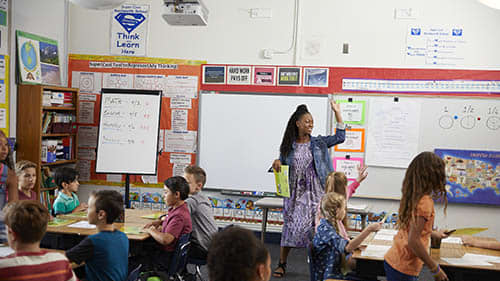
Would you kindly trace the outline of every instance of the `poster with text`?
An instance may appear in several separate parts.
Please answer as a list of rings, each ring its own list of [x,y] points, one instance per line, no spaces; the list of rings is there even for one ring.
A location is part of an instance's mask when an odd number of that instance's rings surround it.
[[[464,150],[442,149],[435,149],[435,153],[444,160],[447,180],[446,185],[446,190],[448,202],[461,203],[489,204],[496,205],[500,205],[500,151],[482,151]]]
[[[299,67],[279,67],[278,70],[278,85],[283,86],[300,86],[301,82],[301,68]]]
[[[342,118],[345,124],[352,124],[363,125],[365,121],[365,101],[354,101],[352,99],[348,100],[337,100],[336,102],[340,104]]]
[[[253,82],[254,85],[268,85],[272,86],[275,85],[275,74],[276,68],[274,67],[265,67],[255,66],[253,69],[253,73],[254,77]]]
[[[358,167],[363,167],[363,158],[355,158],[349,157],[351,158],[343,157],[335,157],[333,160],[334,170],[339,172],[343,172],[346,175],[347,179],[355,179],[359,176]]]
[[[114,55],[137,56],[145,56],[147,48],[147,40],[149,25],[149,5],[127,4],[123,4],[123,5],[112,10],[111,34],[110,41],[110,53]]]
[[[61,77],[58,44],[55,40],[37,35],[21,31],[17,31],[17,46],[19,73],[21,82],[28,83],[39,83],[55,85],[61,85]]]
[[[144,177],[140,175],[130,175],[130,181],[132,185],[146,187],[162,187],[161,182],[175,174],[182,172],[185,166],[196,162],[198,119],[198,91],[199,85],[202,61],[160,58],[86,55],[70,54],[68,62],[68,79],[73,87],[84,88],[87,93],[80,93],[80,102],[78,138],[79,155],[79,170],[87,184],[102,185],[121,185],[122,179],[104,174],[96,174],[95,169],[95,149],[99,123],[101,96],[97,89],[106,88],[164,89],[159,122],[160,128],[158,143],[158,163],[156,176]]]
[[[202,74],[203,78],[203,83],[206,84],[224,84],[226,80],[225,79],[225,70],[226,70],[225,66],[218,66],[204,65]]]
[[[251,82],[251,67],[249,66],[227,66],[227,74],[228,78],[227,80],[227,84],[240,85],[249,85]]]
[[[304,79],[303,86],[306,87],[328,87],[329,68],[304,68]]]
[[[364,152],[365,134],[365,129],[359,128],[352,128],[350,129],[346,129],[345,136],[345,141],[341,144],[336,145],[335,147],[335,151],[344,152]]]

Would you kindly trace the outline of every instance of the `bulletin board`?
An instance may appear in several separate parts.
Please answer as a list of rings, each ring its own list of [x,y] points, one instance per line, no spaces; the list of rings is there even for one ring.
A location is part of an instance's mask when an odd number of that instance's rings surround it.
[[[9,76],[10,78],[9,71],[10,67],[9,66],[9,56],[5,55],[0,55],[0,129],[4,132],[7,137],[9,136]]]
[[[88,55],[70,54],[68,65],[69,87],[80,88],[80,111],[78,133],[79,159],[77,165],[82,183],[101,185],[121,185],[126,176],[119,174],[95,174],[97,139],[102,88],[156,90],[163,90],[160,118],[160,132],[158,142],[158,172],[156,176],[130,175],[130,183],[142,186],[161,187],[164,180],[174,175],[182,175],[185,166],[196,163],[198,119],[198,94],[200,81],[199,77],[202,61],[174,59]]]

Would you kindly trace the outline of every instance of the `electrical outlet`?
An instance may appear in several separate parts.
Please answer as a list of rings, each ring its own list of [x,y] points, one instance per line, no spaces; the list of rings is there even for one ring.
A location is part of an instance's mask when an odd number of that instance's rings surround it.
[[[342,53],[344,54],[348,54],[349,52],[349,44],[347,43],[343,43]]]
[[[411,8],[395,8],[394,13],[394,18],[397,19],[416,19],[417,17],[417,12],[415,9]]]

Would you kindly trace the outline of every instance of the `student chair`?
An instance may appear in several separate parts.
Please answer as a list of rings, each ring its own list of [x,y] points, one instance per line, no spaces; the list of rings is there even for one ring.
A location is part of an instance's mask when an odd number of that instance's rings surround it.
[[[195,276],[195,280],[199,280],[204,281],[204,280],[202,277],[200,268],[208,263],[206,259],[202,259],[188,258],[187,264],[191,264],[195,265],[196,271]]]
[[[168,273],[170,280],[177,280],[181,281],[184,280],[182,273],[186,267],[188,254],[190,245],[190,233],[181,235],[177,243],[177,245],[169,265]]]
[[[127,281],[136,281],[138,279],[140,271],[142,267],[142,265],[141,263],[138,267],[131,271],[129,275],[128,276]]]
[[[314,278],[313,274],[314,270],[313,257],[313,244],[311,243],[310,242],[307,248],[307,259],[309,267],[310,279],[310,281],[315,281]]]

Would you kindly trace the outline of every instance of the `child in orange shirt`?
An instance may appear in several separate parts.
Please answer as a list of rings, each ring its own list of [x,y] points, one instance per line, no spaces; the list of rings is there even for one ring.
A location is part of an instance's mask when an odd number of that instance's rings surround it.
[[[388,281],[417,280],[420,272],[424,263],[428,266],[436,281],[449,280],[445,273],[441,270],[438,264],[430,257],[428,249],[429,242],[431,235],[442,238],[448,237],[443,231],[432,231],[435,215],[433,199],[439,199],[444,201],[446,210],[447,203],[445,186],[446,180],[444,161],[435,154],[431,152],[422,152],[413,159],[406,171],[405,177],[403,181],[402,194],[399,210],[399,218],[397,224],[399,230],[394,239],[393,245],[385,255],[384,267]]]

